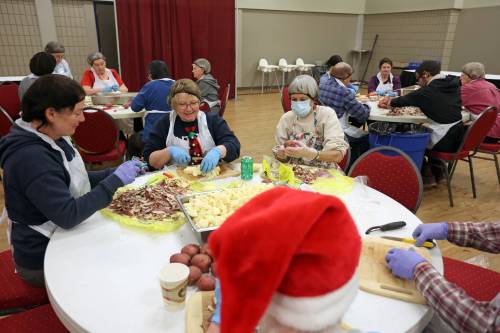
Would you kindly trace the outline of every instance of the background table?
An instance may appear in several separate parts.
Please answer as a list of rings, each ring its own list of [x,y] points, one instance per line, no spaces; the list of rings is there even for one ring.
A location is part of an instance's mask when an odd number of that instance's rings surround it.
[[[105,218],[98,212],[73,230],[57,229],[49,243],[45,258],[45,274],[47,289],[53,308],[67,328],[74,332],[172,332],[185,333],[185,310],[173,312],[167,310],[163,305],[157,276],[162,266],[169,262],[170,255],[179,251],[184,244],[195,242],[195,238],[187,224],[176,232],[168,234],[155,234],[127,228]],[[408,303],[359,291],[358,295],[344,318],[346,323],[363,331],[377,331],[387,333],[418,332],[427,324],[433,313],[427,306]],[[356,186],[353,192],[341,197],[346,204],[363,236],[366,229],[373,226],[403,219],[407,224],[406,228],[382,234],[409,238],[414,228],[421,222],[416,216],[394,200],[366,186]],[[442,262],[439,248],[431,250],[433,265],[442,273]],[[135,181],[139,184],[145,181],[145,176]],[[188,297],[195,289],[189,288]],[[381,236],[380,231],[372,236]]]
[[[86,107],[92,107],[100,109],[104,111],[110,115],[114,119],[123,119],[140,118],[144,117],[146,111],[144,110],[138,112],[134,112],[130,107],[126,108],[122,106],[114,106],[110,109],[104,107],[104,105],[92,105],[92,101],[90,96],[85,96],[85,103]]]
[[[7,82],[13,82],[18,83],[23,80],[22,79],[26,77],[27,76],[2,76],[4,77],[0,77],[0,83]]]
[[[381,108],[378,107],[378,102],[370,101],[366,103],[370,106],[370,113],[369,120],[378,121],[390,122],[407,123],[416,123],[416,124],[428,122],[428,118],[424,115],[420,116],[391,116],[387,115],[390,110]]]

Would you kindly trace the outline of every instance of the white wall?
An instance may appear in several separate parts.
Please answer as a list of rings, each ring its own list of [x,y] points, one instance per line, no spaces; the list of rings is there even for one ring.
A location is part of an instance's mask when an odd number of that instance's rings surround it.
[[[331,13],[354,14],[361,14],[364,12],[365,4],[365,0],[348,0],[350,1],[342,0],[237,0],[236,5],[238,9],[252,9],[271,10],[288,11],[311,12]]]

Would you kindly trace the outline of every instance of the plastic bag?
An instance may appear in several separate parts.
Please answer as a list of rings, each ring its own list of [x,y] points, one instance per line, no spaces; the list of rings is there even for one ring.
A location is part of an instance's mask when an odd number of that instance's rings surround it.
[[[421,124],[406,123],[384,122],[375,122],[369,125],[369,133],[382,136],[389,135],[393,133],[402,133],[409,134],[426,133],[430,130]]]

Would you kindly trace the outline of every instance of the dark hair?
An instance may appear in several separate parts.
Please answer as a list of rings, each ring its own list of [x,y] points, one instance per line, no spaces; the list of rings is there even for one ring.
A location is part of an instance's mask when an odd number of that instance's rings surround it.
[[[154,60],[149,64],[148,69],[148,71],[151,76],[151,78],[155,80],[158,79],[166,78],[169,76],[169,72],[168,67],[166,63],[160,60]]]
[[[53,73],[56,65],[56,61],[54,57],[50,53],[44,52],[37,52],[30,60],[29,66],[31,73],[36,74],[34,75],[40,76]]]
[[[393,63],[392,60],[386,57],[384,58],[382,58],[379,63],[379,69],[381,68],[383,64],[388,64],[392,67],[393,67]]]
[[[431,60],[424,60],[416,70],[416,72],[419,76],[423,75],[424,71],[429,72],[433,77],[441,72],[441,66],[440,62]]]
[[[27,122],[38,120],[43,123],[40,127],[44,126],[47,122],[45,115],[46,109],[52,107],[58,112],[62,112],[66,108],[73,110],[76,104],[85,98],[85,93],[82,87],[75,81],[63,75],[55,74],[49,74],[41,77],[34,82],[23,96],[22,101],[22,119]]]
[[[326,61],[325,65],[327,66],[327,70],[328,69],[334,66],[338,63],[343,62],[343,60],[341,56],[339,55],[333,55]]]
[[[51,41],[50,43],[49,41],[45,47],[45,52],[52,53],[65,53],[65,49],[64,46],[60,43],[56,41]]]

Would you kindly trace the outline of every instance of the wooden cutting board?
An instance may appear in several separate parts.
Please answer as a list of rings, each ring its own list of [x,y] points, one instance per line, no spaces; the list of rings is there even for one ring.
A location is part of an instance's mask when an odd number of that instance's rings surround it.
[[[406,249],[413,247],[421,255],[425,258],[430,261],[431,257],[428,249],[415,247],[411,244],[379,238],[363,238],[362,252],[360,262],[360,289],[375,294],[414,303],[423,304],[427,304],[421,293],[416,289],[414,281],[405,280],[395,277],[389,270],[385,260],[385,256],[390,248],[399,248]]]
[[[190,296],[187,303],[186,314],[186,333],[204,333],[208,327],[213,311],[208,307],[213,307],[213,303],[214,291],[200,291],[195,293]]]
[[[203,181],[217,179],[221,179],[231,177],[235,177],[240,175],[240,171],[233,168],[230,164],[226,163],[221,163],[218,165],[220,168],[220,174],[216,177],[212,178],[201,176],[194,176],[190,174],[186,174],[183,167],[178,167],[176,171],[179,176],[189,181]]]

